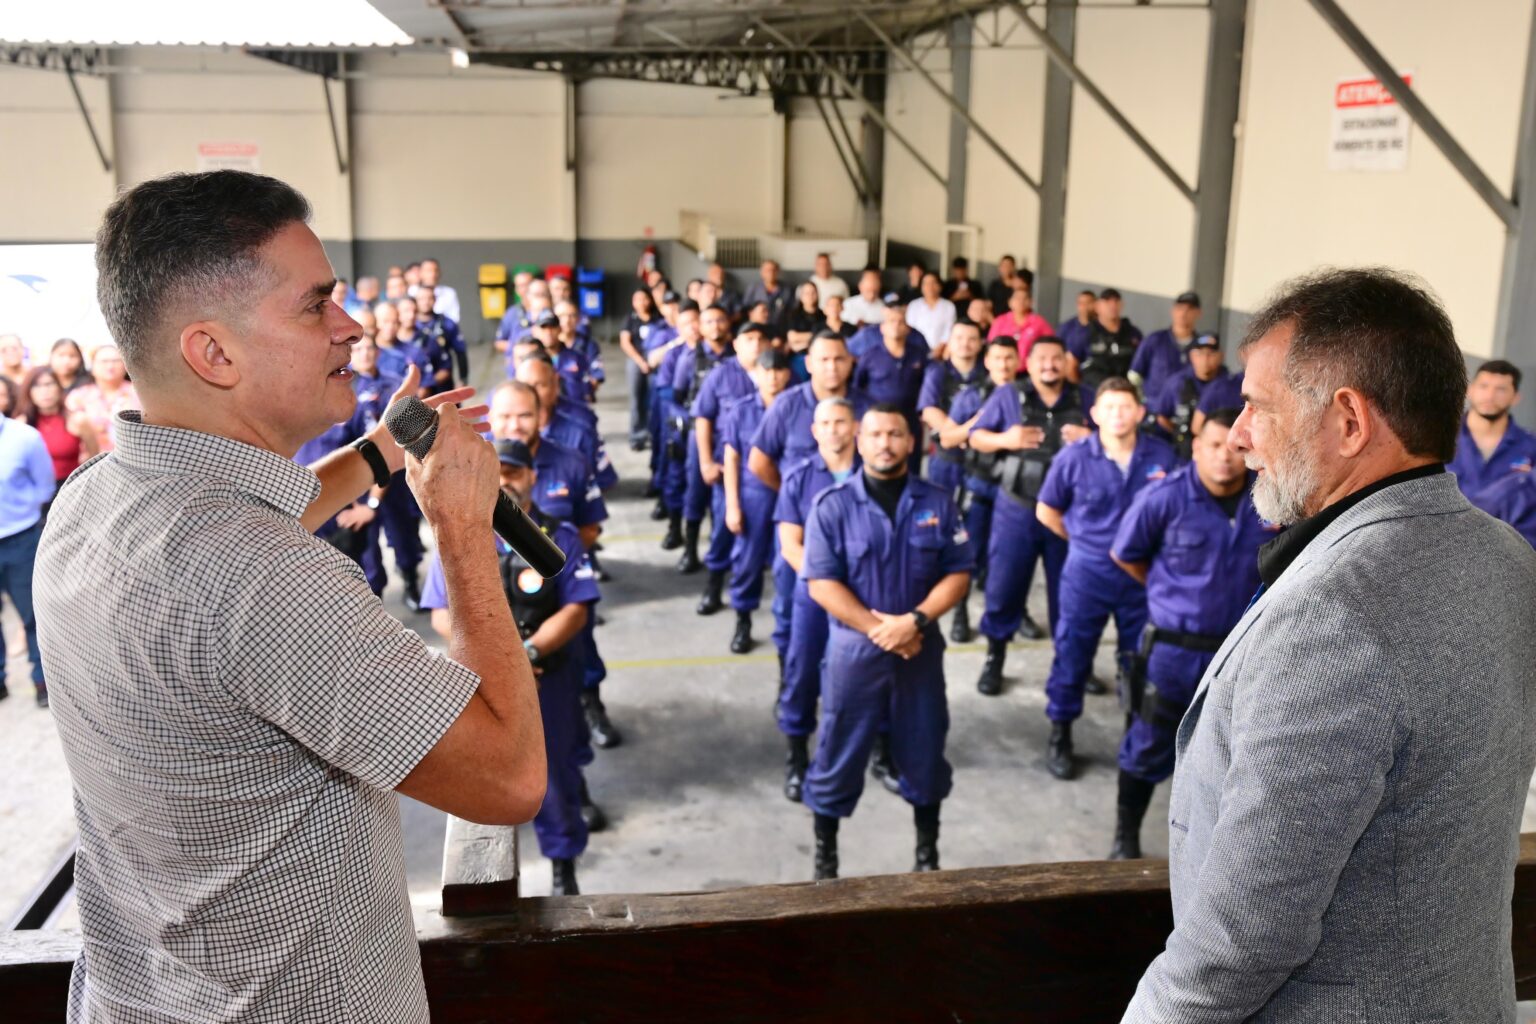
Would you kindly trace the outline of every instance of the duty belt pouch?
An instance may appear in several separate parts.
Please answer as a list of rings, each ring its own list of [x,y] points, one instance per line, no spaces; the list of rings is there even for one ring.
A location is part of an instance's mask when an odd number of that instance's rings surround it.
[[[1004,459],[1001,468],[1000,484],[1003,491],[1021,503],[1030,504],[1035,502],[1042,487],[1048,468],[1048,464],[1039,460],[1012,455]]]
[[[1146,717],[1147,696],[1153,692],[1147,681],[1147,669],[1150,653],[1156,637],[1156,628],[1149,623],[1144,629],[1137,650],[1127,658],[1127,663],[1120,679],[1119,697],[1122,710],[1126,713]]]
[[[1141,707],[1137,715],[1150,724],[1161,724],[1176,727],[1187,709],[1186,705],[1172,703],[1162,697],[1155,684],[1149,681],[1144,681],[1144,691]]]
[[[681,461],[686,458],[686,440],[688,432],[688,420],[682,416],[671,416],[672,436],[667,443],[667,456],[674,460]]]
[[[366,540],[366,528],[355,530],[350,529],[339,526],[327,536],[325,540],[350,559],[360,562],[367,545]]]

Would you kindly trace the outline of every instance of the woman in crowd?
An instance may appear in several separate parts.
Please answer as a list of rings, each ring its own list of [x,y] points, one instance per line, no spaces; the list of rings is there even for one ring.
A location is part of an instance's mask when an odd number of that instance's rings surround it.
[[[632,293],[631,312],[620,329],[618,340],[627,361],[626,372],[630,398],[629,442],[632,450],[640,451],[648,446],[647,420],[649,405],[649,375],[651,369],[647,360],[647,342],[652,332],[665,322],[660,313],[651,292],[642,287]]]
[[[53,462],[56,482],[61,483],[85,460],[97,454],[100,450],[97,432],[85,414],[67,410],[64,401],[64,390],[56,373],[49,367],[35,367],[27,373],[21,395],[18,416],[40,432]]]
[[[92,375],[85,367],[85,360],[81,348],[73,339],[61,338],[54,343],[50,352],[49,365],[65,396],[78,388],[94,383]]]
[[[116,346],[108,344],[97,347],[93,352],[90,367],[94,383],[85,384],[69,392],[65,399],[65,408],[72,413],[83,413],[94,428],[102,450],[110,451],[115,447],[114,418],[119,411],[140,408],[134,385],[128,379],[124,360]]]

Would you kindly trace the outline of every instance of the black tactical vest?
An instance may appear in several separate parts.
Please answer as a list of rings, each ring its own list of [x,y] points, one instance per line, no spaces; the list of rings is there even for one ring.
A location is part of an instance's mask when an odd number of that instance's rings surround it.
[[[1036,500],[1053,458],[1063,448],[1062,428],[1067,425],[1086,426],[1087,420],[1080,388],[1064,382],[1062,394],[1054,406],[1047,406],[1027,375],[1019,378],[1014,385],[1019,398],[1021,422],[1024,426],[1040,428],[1045,434],[1039,448],[1004,453],[999,465],[999,482],[1002,490],[1020,501],[1032,503]]]
[[[503,588],[521,638],[528,639],[561,608],[559,589],[554,579],[545,580],[514,551],[510,551],[499,560]],[[557,670],[564,662],[568,652],[564,648],[542,656],[540,664],[546,671]],[[534,508],[529,514],[546,533],[552,533],[556,524]]]
[[[980,383],[963,381],[950,365],[946,364],[946,372],[943,377],[939,397],[936,405],[948,414],[959,394],[972,388],[980,388]],[[935,446],[936,456],[952,462],[963,462],[965,449],[945,448],[940,444],[938,432],[930,432],[930,438]],[[982,382],[990,383],[989,378],[984,372],[981,377]]]
[[[1080,368],[1082,385],[1095,390],[1105,380],[1111,377],[1126,377],[1129,373],[1137,342],[1123,321],[1120,331],[1112,335],[1096,323],[1090,336],[1087,356],[1082,362]]]
[[[1197,381],[1192,377],[1187,377],[1182,383],[1171,418],[1175,443],[1181,460],[1191,459],[1193,436],[1192,432],[1193,420],[1200,398],[1200,390]]]

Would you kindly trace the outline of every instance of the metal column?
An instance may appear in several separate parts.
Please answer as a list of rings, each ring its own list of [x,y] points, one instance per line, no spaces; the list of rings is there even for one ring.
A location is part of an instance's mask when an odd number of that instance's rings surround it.
[[[972,33],[971,22],[964,18],[956,18],[950,24],[948,34],[951,68],[951,95],[958,106],[951,114],[949,128],[946,211],[947,222],[951,224],[965,223],[966,205],[968,122],[964,111],[969,109],[972,47]]]
[[[861,154],[868,187],[863,208],[863,233],[870,243],[869,263],[882,263],[884,239],[883,207],[885,138],[880,118],[865,115],[861,120]],[[880,63],[861,78],[862,101],[869,110],[879,112],[884,110],[886,82],[884,71],[885,58],[881,55],[872,58]]]
[[[1034,307],[1053,322],[1067,315],[1062,304],[1062,271],[1073,86],[1071,77],[1055,61],[1047,64],[1044,106],[1044,131],[1034,295]],[[1069,57],[1075,51],[1076,0],[1060,0],[1046,7],[1046,33]],[[1017,16],[1028,19],[1031,15],[1022,10]]]
[[[1247,0],[1212,0],[1196,198],[1194,202],[1195,223],[1192,276],[1194,290],[1200,295],[1206,329],[1221,329],[1236,143],[1235,132],[1238,118]]]
[[[1527,375],[1536,374],[1536,18],[1533,18],[1523,87],[1514,188],[1517,217],[1507,232],[1493,350],[1494,356],[1514,361]]]

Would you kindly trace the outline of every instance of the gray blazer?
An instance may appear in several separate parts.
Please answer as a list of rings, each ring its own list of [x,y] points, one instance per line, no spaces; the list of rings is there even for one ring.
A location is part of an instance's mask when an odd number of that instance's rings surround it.
[[[1522,811],[1536,759],[1536,552],[1510,528],[1472,508],[1448,473],[1394,485],[1364,499],[1323,530],[1241,619],[1210,665],[1178,732],[1170,811],[1170,875],[1176,928],[1140,983],[1124,1021],[1152,1024],[1267,1022],[1512,1022],[1515,1016],[1510,904]]]

